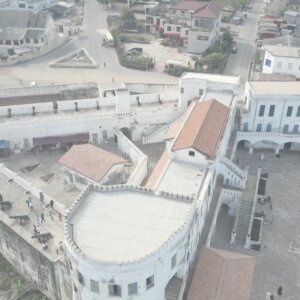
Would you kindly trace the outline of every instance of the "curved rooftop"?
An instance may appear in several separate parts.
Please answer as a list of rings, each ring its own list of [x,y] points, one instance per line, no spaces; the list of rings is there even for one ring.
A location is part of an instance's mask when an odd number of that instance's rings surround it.
[[[93,190],[89,191],[72,213],[68,221],[73,227],[73,240],[77,247],[90,259],[102,263],[129,263],[139,261],[157,252],[160,248],[186,225],[187,221],[191,218],[193,210],[193,205],[187,201],[159,196],[149,192],[138,191],[133,189],[114,189],[109,191],[103,191]]]

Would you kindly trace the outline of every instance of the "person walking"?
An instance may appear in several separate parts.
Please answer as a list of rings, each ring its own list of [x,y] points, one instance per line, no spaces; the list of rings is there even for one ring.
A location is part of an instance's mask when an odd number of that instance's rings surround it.
[[[43,211],[41,214],[41,223],[44,223],[45,221],[45,217]]]
[[[103,65],[105,69],[106,66],[106,63],[104,61]]]
[[[277,290],[277,292],[278,296],[282,296],[283,294],[283,290],[282,286],[279,286]]]
[[[28,207],[29,207],[31,212],[33,212],[34,208],[32,202],[29,202]]]
[[[50,201],[50,206],[52,210],[54,206],[54,202],[52,198]]]

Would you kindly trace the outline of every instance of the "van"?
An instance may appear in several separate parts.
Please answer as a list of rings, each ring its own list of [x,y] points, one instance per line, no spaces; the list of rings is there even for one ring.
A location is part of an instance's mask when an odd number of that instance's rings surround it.
[[[112,34],[111,35],[110,31],[107,31],[105,34],[104,38],[103,39],[103,46],[114,47],[115,43],[114,45],[114,40]]]

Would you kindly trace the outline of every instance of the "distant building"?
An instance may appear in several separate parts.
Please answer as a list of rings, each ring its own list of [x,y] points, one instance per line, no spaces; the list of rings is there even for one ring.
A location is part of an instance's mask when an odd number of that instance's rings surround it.
[[[0,0],[0,10],[15,10],[26,11],[39,12],[45,9],[58,2],[58,0]]]
[[[300,48],[288,46],[267,45],[262,48],[265,52],[264,51],[264,56],[262,68],[262,73],[270,74],[274,74],[289,75],[296,76],[296,78],[300,78]]]
[[[61,158],[59,162],[63,167],[66,173],[65,179],[68,183],[76,185],[99,184],[111,184],[122,181],[122,177],[125,166],[126,160],[120,157],[95,146],[91,144],[84,144],[80,145],[75,145]]]
[[[58,36],[55,24],[50,14],[45,12],[39,13],[34,13],[27,11],[0,10],[0,51],[8,50],[8,55],[17,56],[21,56],[25,53],[35,53],[40,51],[44,48],[49,47],[55,43]]]
[[[300,1],[298,0],[289,0],[288,5],[288,9],[290,9],[295,11],[299,11],[300,13]]]
[[[163,36],[181,40],[188,53],[201,53],[214,44],[214,43],[219,36],[221,19],[221,8],[214,3],[201,1],[188,1],[184,0],[174,5],[169,9],[157,2],[148,2],[145,6],[145,20],[146,31],[155,34],[155,33],[163,35]]]

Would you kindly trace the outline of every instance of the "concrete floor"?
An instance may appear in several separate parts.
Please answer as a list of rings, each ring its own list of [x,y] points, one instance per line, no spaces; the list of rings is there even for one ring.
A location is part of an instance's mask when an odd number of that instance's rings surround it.
[[[272,293],[276,296],[277,288],[281,285],[283,288],[283,296],[279,299],[290,300],[296,300],[300,299],[300,230],[299,222],[300,216],[300,203],[299,199],[300,189],[300,168],[298,167],[300,162],[300,153],[289,151],[281,152],[281,158],[276,158],[273,151],[256,150],[253,154],[249,154],[247,151],[239,149],[235,156],[240,158],[240,163],[242,167],[249,163],[250,166],[249,173],[254,175],[258,167],[262,167],[262,173],[268,173],[269,177],[266,189],[266,194],[271,196],[273,204],[272,211],[268,204],[261,205],[257,203],[257,210],[265,210],[267,219],[273,215],[275,220],[273,224],[264,225],[262,233],[262,238],[261,251],[248,250],[240,248],[231,249],[228,242],[228,231],[232,221],[231,217],[226,219],[224,214],[221,214],[217,224],[223,224],[218,234],[218,241],[214,240],[212,246],[255,256],[256,258],[256,265],[251,296],[250,300],[265,299],[267,293]],[[299,254],[289,251],[291,243],[299,249]],[[263,152],[266,159],[262,160],[259,158]]]

